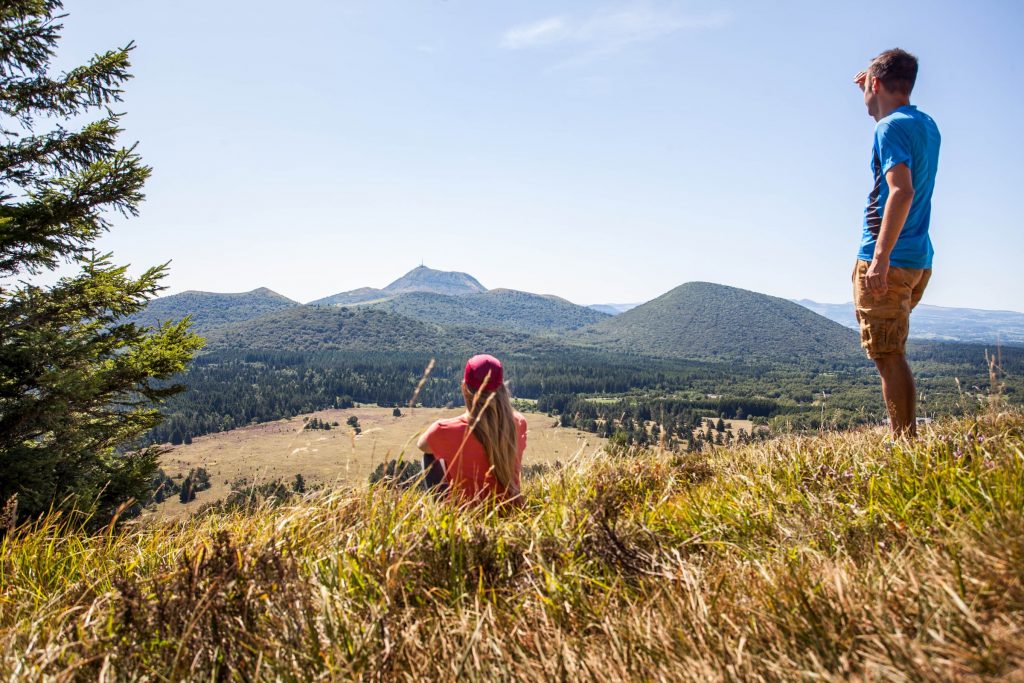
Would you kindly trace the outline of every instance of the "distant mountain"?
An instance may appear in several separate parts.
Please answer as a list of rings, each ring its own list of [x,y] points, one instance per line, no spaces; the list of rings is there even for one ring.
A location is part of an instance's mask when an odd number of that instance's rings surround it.
[[[311,302],[307,305],[332,305],[341,306],[354,305],[374,301],[384,300],[392,296],[383,290],[369,287],[364,287],[358,289],[340,293]]]
[[[329,296],[310,302],[314,305],[352,305],[388,299],[403,293],[418,292],[429,292],[451,296],[455,296],[485,292],[486,288],[470,275],[460,272],[434,270],[424,266],[418,266],[382,289],[370,288],[366,287]]]
[[[503,330],[533,334],[548,334],[569,332],[606,319],[607,315],[553,296],[540,295],[508,289],[496,289],[483,292],[454,296],[425,292],[409,292],[371,306],[418,320],[456,326],[470,326],[482,329]]]
[[[341,350],[374,352],[475,353],[482,349],[497,353],[577,349],[707,361],[807,363],[864,362],[853,331],[786,300],[721,285],[695,282],[683,285],[651,301],[613,317],[554,297],[501,289],[455,296],[428,292],[407,292],[356,307],[297,305],[207,330],[207,350],[240,349],[295,351]]]
[[[575,341],[609,350],[660,356],[703,360],[809,362],[858,361],[864,359],[858,348],[857,335],[850,330],[801,306],[786,300],[732,287],[702,282],[692,282],[680,286],[649,302],[572,334]]]
[[[418,266],[384,288],[385,293],[398,294],[412,292],[430,292],[454,296],[468,294],[478,293],[487,291],[485,287],[474,278],[466,273],[434,270],[424,266]]]
[[[155,326],[165,321],[177,321],[188,315],[192,316],[193,330],[203,333],[221,325],[253,319],[277,311],[300,306],[300,304],[266,288],[259,288],[245,293],[212,293],[192,290],[152,300],[142,312],[132,317],[132,321],[142,325]]]
[[[792,301],[821,315],[850,328],[857,329],[858,325],[855,317],[852,303],[842,304],[836,304],[820,303],[807,299],[794,299]]]
[[[261,318],[223,326],[211,332],[207,338],[207,351],[230,349],[290,351],[363,351],[376,353],[409,352],[432,354],[446,353],[471,354],[486,350],[493,353],[505,353],[554,349],[561,346],[556,342],[507,331],[482,330],[475,327],[459,328],[430,323],[374,308],[348,308],[328,306],[302,306],[270,314]]]
[[[629,303],[625,304],[595,304],[587,306],[587,308],[610,315],[617,315],[641,305],[637,303]]]
[[[921,304],[914,309],[911,318],[910,336],[915,339],[980,343],[1000,343],[1014,345],[1024,345],[1024,312],[944,307]],[[794,301],[813,311],[845,326],[856,329],[858,325],[854,315],[852,303],[840,304],[820,303],[805,299]]]

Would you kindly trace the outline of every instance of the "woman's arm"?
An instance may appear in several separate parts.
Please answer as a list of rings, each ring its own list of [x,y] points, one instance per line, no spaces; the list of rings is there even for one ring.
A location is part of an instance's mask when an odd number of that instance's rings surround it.
[[[422,465],[425,474],[424,481],[427,488],[439,491],[443,491],[448,487],[445,478],[445,461],[436,457],[429,443],[429,438],[435,429],[436,423],[421,435],[417,442],[417,447],[423,452]]]
[[[432,430],[428,429],[419,438],[416,445],[422,452],[427,453],[431,453],[431,448],[428,443],[428,438],[431,431]]]
[[[435,489],[439,491],[444,491],[447,487],[447,483],[445,479],[445,468],[444,461],[436,458],[433,454],[424,451],[422,467],[425,473],[424,482],[428,489]]]

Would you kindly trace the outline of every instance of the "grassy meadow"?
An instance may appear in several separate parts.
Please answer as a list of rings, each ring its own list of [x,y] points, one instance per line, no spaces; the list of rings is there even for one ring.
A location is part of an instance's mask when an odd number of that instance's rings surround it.
[[[934,423],[913,443],[890,443],[882,430],[795,436],[689,455],[651,451],[613,455],[585,451],[525,485],[525,504],[516,509],[463,509],[414,491],[362,486],[312,492],[290,504],[249,512],[142,521],[93,536],[78,532],[71,520],[52,518],[10,531],[0,543],[0,675],[9,680],[469,680],[874,681],[1024,680],[1024,414],[1006,412]]]
[[[419,437],[434,420],[459,416],[464,409],[425,408],[403,409],[400,417],[393,416],[393,409],[374,406],[360,406],[351,409],[324,410],[290,419],[253,425],[225,432],[198,437],[190,444],[173,447],[161,458],[161,466],[168,475],[179,480],[192,469],[202,467],[211,474],[211,488],[200,492],[194,501],[183,505],[176,495],[157,506],[156,516],[185,517],[205,503],[224,499],[230,491],[230,484],[241,478],[257,483],[280,479],[289,484],[300,473],[309,486],[323,485],[329,487],[366,484],[369,474],[379,465],[395,458],[404,457],[419,461],[420,456],[415,444]],[[557,419],[542,413],[525,412],[529,427],[527,451],[523,455],[524,466],[540,463],[564,462],[574,455],[600,450],[606,439],[572,428],[556,427]],[[305,429],[305,420],[315,418],[340,425],[330,430]],[[352,417],[357,418],[361,430],[358,435],[346,423]]]

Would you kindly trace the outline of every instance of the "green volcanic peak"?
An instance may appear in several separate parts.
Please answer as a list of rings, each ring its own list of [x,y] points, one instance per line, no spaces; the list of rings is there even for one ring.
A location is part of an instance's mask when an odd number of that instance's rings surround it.
[[[445,341],[443,331],[437,326],[371,309],[349,309],[338,307],[301,306],[293,309],[272,313],[261,318],[223,326],[208,335],[207,349],[248,349],[303,351],[327,350],[404,351],[428,349]]]
[[[435,270],[424,266],[418,266],[382,289],[365,287],[336,294],[309,302],[312,305],[324,305],[345,306],[377,302],[390,299],[398,295],[413,292],[425,292],[453,296],[486,292],[486,288],[470,275],[460,272]]]
[[[496,289],[483,292],[455,296],[426,292],[409,292],[372,306],[419,320],[442,324],[535,334],[556,334],[578,329],[605,319],[606,315],[553,296],[547,296],[507,289]]]
[[[383,300],[392,296],[380,289],[365,287],[358,289],[340,293],[309,302],[308,305],[315,306],[347,306]]]
[[[411,292],[430,292],[449,295],[458,295],[478,293],[487,291],[485,287],[469,274],[459,272],[434,270],[422,265],[413,269],[384,288],[385,293],[396,294]]]
[[[580,331],[574,335],[579,342],[607,349],[647,355],[708,360],[807,362],[850,361],[859,355],[856,333],[801,306],[787,300],[737,288],[705,282],[690,282],[682,285],[651,301]]]
[[[472,354],[484,349],[495,353],[554,348],[557,344],[520,333],[443,325],[413,318],[373,307],[301,306],[269,314],[261,318],[223,326],[211,332],[207,338],[207,350],[260,350],[312,352],[321,351],[351,351],[381,353],[421,353],[432,355],[441,353]]]
[[[195,331],[204,332],[218,326],[252,319],[277,311],[301,305],[267,288],[259,288],[248,292],[238,293],[216,293],[191,290],[152,300],[144,310],[131,320],[142,325],[155,326],[165,321],[177,321],[191,314]]]

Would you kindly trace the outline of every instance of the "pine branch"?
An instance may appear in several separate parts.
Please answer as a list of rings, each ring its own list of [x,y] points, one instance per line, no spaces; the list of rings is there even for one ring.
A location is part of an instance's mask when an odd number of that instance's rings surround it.
[[[77,132],[70,132],[60,127],[46,135],[25,137],[17,142],[0,147],[0,186],[11,184],[26,186],[38,184],[47,174],[64,174],[81,169],[86,166],[116,153],[116,138],[122,131],[118,125],[120,116],[112,114],[106,118],[92,123]]]
[[[58,21],[67,15],[55,15],[62,7],[60,0],[5,0],[0,6],[0,79],[10,78],[16,74],[21,74],[45,71],[48,66],[62,26]]]
[[[151,171],[131,149],[117,151],[107,159],[95,161],[82,170],[48,181],[41,192],[25,203],[0,205],[0,275],[21,271],[36,272],[44,268],[53,268],[63,259],[73,258],[84,253],[91,242],[110,226],[103,212],[115,211],[124,215],[137,215],[137,205],[145,198],[141,190]]]
[[[55,80],[44,74],[26,78],[0,78],[0,113],[16,118],[24,127],[31,128],[36,116],[67,117],[80,114],[89,109],[110,104],[121,100],[122,90],[120,86],[131,77],[129,71],[129,51],[135,48],[131,43],[125,48],[94,56],[88,64],[71,70]]]
[[[181,385],[154,386],[153,382],[166,380],[182,371],[202,341],[188,331],[190,321],[165,324],[155,333],[130,323],[110,326],[110,322],[139,310],[157,290],[166,266],[152,268],[138,278],[127,278],[124,266],[111,266],[108,255],[95,256],[78,278],[64,279],[50,292],[28,286],[4,304],[4,342],[0,347],[0,360],[5,368],[19,369],[17,374],[4,373],[0,388],[0,450],[25,441],[41,441],[32,448],[41,448],[48,434],[60,432],[60,423],[69,420],[85,433],[95,429],[108,433],[118,424],[118,435],[108,436],[111,444],[123,440],[122,427],[131,435],[155,425],[160,417],[153,406],[184,389]],[[95,442],[89,447],[105,446]]]

